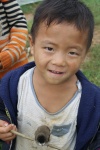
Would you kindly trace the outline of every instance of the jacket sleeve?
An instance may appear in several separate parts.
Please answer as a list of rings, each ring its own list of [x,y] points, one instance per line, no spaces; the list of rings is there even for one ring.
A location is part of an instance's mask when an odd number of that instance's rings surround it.
[[[26,54],[24,50],[26,45],[28,31],[27,26],[26,20],[24,15],[17,1],[18,0],[1,0],[2,4],[3,4],[4,10],[6,14],[6,19],[8,23],[10,35],[9,33],[9,39],[8,39],[9,41],[7,45],[3,48],[0,54],[0,60],[3,67],[3,69],[9,68],[9,66],[11,66],[17,62],[20,58],[20,56],[26,57]]]

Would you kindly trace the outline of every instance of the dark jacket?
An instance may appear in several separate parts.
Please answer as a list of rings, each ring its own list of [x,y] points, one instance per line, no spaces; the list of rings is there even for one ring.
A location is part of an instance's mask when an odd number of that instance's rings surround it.
[[[91,144],[91,140],[93,140],[97,132],[99,127],[100,117],[100,88],[89,82],[86,77],[85,77],[81,71],[78,71],[76,75],[77,75],[78,78],[82,85],[82,94],[78,112],[77,121],[77,133],[76,146],[75,150],[87,150],[89,145],[90,142]],[[25,65],[23,66],[6,74],[3,78],[0,85],[0,119],[7,120],[9,119],[5,116],[5,114],[4,107],[6,107],[9,113],[11,118],[11,122],[17,125],[17,88],[19,79],[22,74],[29,69],[35,66],[35,64],[36,63],[32,62]],[[13,147],[12,150],[14,150]],[[3,100],[3,104],[2,102]],[[4,102],[4,106],[3,105]]]

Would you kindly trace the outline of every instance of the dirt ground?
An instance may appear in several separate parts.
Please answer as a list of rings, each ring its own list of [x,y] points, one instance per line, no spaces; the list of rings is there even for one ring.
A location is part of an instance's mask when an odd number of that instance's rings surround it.
[[[94,34],[93,39],[92,45],[100,44],[100,26],[95,26]],[[25,16],[28,22],[29,21],[33,19],[33,15],[31,14],[25,14]],[[33,59],[30,55],[29,57],[29,61],[32,61]]]

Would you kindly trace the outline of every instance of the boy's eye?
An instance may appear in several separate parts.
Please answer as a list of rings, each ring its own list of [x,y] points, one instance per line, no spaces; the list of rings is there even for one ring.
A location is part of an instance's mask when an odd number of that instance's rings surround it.
[[[53,51],[53,48],[51,47],[45,47],[45,49],[49,51]]]
[[[78,53],[74,52],[69,52],[70,55],[78,55]]]

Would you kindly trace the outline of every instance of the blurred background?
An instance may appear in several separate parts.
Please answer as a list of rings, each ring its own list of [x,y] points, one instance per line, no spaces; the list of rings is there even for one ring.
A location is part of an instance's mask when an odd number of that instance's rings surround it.
[[[84,64],[81,68],[81,69],[90,81],[94,83],[100,87],[100,0],[80,0],[83,2],[88,6],[93,13],[95,21],[95,27],[93,40],[92,45],[86,59],[85,58],[85,62]],[[19,3],[25,15],[27,20],[28,27],[29,33],[30,31],[33,19],[34,13],[36,8],[41,2],[41,0],[17,0]],[[27,43],[26,50],[28,55],[29,61],[33,61],[31,60],[35,59],[31,56],[30,51],[29,42],[27,39]]]

